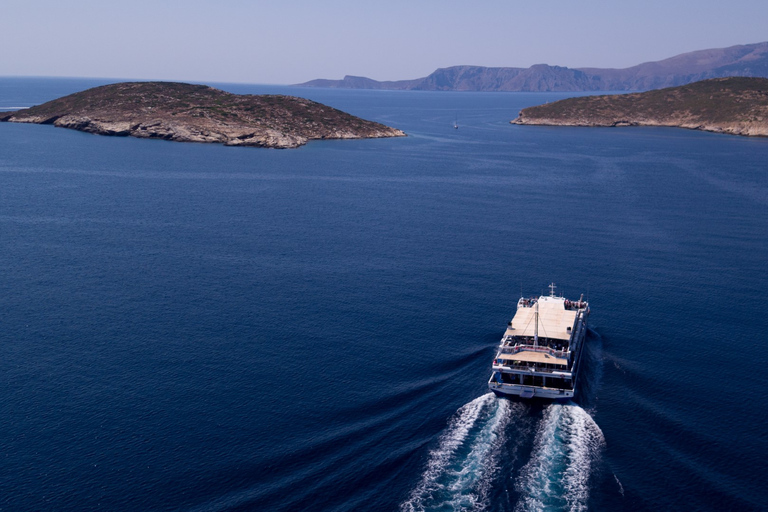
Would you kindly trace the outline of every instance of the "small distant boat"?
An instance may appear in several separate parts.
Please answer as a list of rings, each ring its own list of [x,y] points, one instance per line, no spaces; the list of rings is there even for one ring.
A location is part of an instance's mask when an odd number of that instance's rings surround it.
[[[457,116],[456,116],[454,124],[454,129],[458,129],[459,128],[458,123]]]
[[[537,399],[563,401],[573,398],[576,391],[576,382],[581,365],[581,356],[586,336],[589,305],[582,297],[577,301],[571,301],[554,294],[555,286],[553,282],[550,295],[536,298],[519,298],[517,310],[502,339],[493,362],[492,375],[488,383],[490,390],[500,397],[518,397],[524,399]]]

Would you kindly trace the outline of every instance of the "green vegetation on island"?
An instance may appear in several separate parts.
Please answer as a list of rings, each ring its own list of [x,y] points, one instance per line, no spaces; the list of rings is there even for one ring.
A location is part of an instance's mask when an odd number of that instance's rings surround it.
[[[574,126],[667,126],[751,136],[768,136],[768,78],[731,77],[706,80],[682,86],[649,91],[641,93],[576,97],[523,109],[512,123],[523,125]]]
[[[157,138],[176,141],[219,143],[229,145],[288,148],[304,145],[308,140],[325,139],[355,139],[406,136],[402,131],[356,117],[328,106],[302,98],[280,95],[237,95],[203,85],[166,82],[128,82],[101,86],[67,96],[27,109],[11,112],[0,112],[0,121],[47,124],[98,134],[147,138]]]

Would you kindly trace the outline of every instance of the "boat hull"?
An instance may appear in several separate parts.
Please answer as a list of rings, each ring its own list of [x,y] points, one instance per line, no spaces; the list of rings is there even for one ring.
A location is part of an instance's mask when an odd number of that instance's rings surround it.
[[[572,400],[576,394],[572,390],[552,389],[528,386],[501,384],[491,381],[488,388],[497,396],[503,398],[507,398],[519,401],[535,401],[558,402],[566,402]]]

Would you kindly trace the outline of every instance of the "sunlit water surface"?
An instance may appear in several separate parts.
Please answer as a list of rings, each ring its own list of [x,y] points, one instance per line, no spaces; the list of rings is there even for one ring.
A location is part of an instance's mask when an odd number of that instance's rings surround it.
[[[227,91],[302,95],[407,131],[406,139],[313,142],[297,150],[268,150],[102,137],[47,126],[0,124],[0,490],[1,510],[357,511],[362,510],[758,510],[768,502],[764,477],[768,452],[765,357],[768,242],[768,141],[672,129],[640,128],[594,129],[511,126],[519,108],[565,97],[557,94],[346,91],[223,84]],[[498,400],[486,392],[492,354],[520,294],[540,294],[552,280],[567,297],[588,296],[592,307],[585,382],[578,402],[546,406]],[[104,81],[0,78],[0,107],[27,107]]]

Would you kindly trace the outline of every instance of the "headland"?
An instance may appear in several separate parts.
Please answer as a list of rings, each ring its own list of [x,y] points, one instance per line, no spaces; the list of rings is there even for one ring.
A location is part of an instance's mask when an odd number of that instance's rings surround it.
[[[749,136],[768,136],[768,78],[731,77],[706,80],[682,86],[649,91],[641,93],[575,97],[523,109],[511,123],[521,125],[575,126],[609,127],[618,126],[667,126]]]

